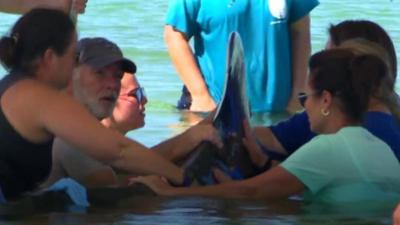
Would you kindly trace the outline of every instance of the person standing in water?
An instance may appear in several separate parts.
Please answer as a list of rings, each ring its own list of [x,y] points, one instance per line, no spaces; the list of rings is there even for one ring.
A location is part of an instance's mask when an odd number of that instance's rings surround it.
[[[307,67],[307,60],[310,55],[310,23],[309,12],[319,4],[318,0],[294,0],[290,1],[282,0],[243,0],[239,1],[231,0],[173,0],[169,2],[164,35],[170,56],[179,76],[185,85],[182,92],[182,96],[177,105],[178,109],[187,109],[191,111],[212,111],[221,100],[224,85],[227,45],[229,34],[234,31],[238,32],[242,38],[245,55],[247,90],[252,112],[281,112],[286,110],[293,112],[301,108],[296,99],[297,92],[304,89]],[[189,43],[193,39],[193,50]]]

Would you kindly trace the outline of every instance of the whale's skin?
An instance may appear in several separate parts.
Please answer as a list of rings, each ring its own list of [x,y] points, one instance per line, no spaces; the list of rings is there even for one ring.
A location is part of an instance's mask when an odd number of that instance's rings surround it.
[[[250,112],[246,89],[246,77],[244,53],[241,39],[239,33],[233,32],[229,35],[227,57],[226,75],[222,100],[218,106],[213,121],[213,125],[218,131],[225,146],[221,149],[209,142],[203,142],[193,150],[192,154],[184,165],[187,173],[201,185],[215,184],[217,182],[212,175],[211,169],[214,167],[220,168],[234,179],[243,179],[254,175],[254,168],[247,152],[242,143],[242,139],[245,135],[243,124],[244,120],[250,118]]]

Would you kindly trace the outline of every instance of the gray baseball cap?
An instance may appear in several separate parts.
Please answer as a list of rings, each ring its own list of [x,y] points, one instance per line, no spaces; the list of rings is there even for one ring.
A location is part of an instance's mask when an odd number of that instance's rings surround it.
[[[87,64],[93,68],[97,70],[116,62],[121,62],[123,72],[136,73],[136,66],[134,62],[124,57],[119,47],[114,43],[104,38],[97,37],[95,38],[84,38],[79,41],[77,45],[77,62]]]

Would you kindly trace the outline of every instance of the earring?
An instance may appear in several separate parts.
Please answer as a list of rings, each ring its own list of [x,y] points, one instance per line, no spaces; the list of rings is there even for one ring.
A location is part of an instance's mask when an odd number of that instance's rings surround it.
[[[326,117],[327,116],[331,113],[330,112],[329,110],[321,109],[321,114]]]

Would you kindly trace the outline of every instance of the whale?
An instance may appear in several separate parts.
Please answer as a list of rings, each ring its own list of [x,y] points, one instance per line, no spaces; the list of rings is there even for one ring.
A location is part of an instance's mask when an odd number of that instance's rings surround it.
[[[218,105],[213,118],[213,125],[218,131],[225,146],[221,149],[207,141],[202,142],[196,147],[183,165],[186,174],[193,180],[197,181],[198,184],[203,185],[215,184],[218,181],[213,177],[212,168],[218,168],[235,180],[247,178],[255,174],[255,170],[248,153],[242,143],[242,139],[245,135],[243,123],[244,120],[249,120],[250,115],[250,111],[246,88],[246,70],[244,52],[241,38],[238,32],[232,32],[229,36],[228,42],[226,66],[224,88],[222,94],[222,99]]]

